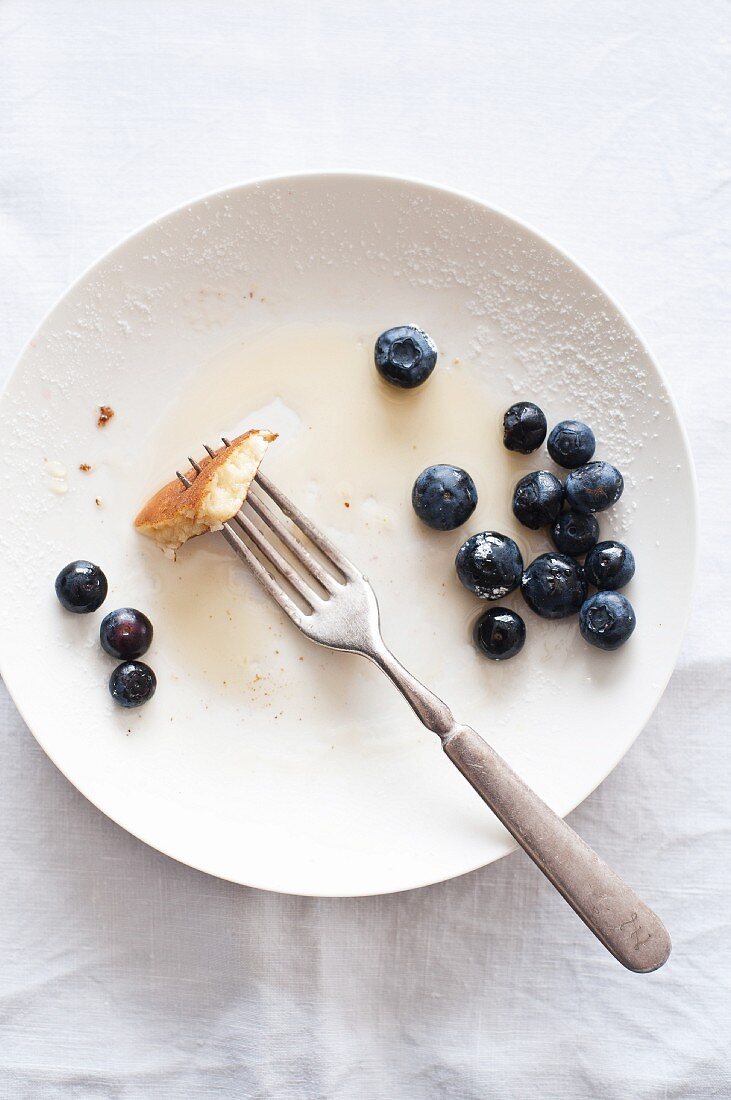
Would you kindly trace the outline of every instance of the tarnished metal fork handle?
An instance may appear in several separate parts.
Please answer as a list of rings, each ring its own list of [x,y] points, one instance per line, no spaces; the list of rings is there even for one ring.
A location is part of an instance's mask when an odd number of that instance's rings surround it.
[[[385,645],[381,636],[377,599],[368,581],[322,532],[260,471],[246,501],[261,523],[257,524],[243,510],[223,527],[223,536],[252,571],[260,584],[303,633],[325,647],[359,653],[380,667],[405,697],[422,723],[439,737],[446,754],[542,872],[608,950],[626,967],[637,972],[652,972],[664,964],[671,950],[670,938],[660,919],[606,863],[548,806],[472,728],[457,723],[449,707],[402,666]],[[315,555],[271,507],[272,502],[320,553]],[[284,589],[288,584],[304,606]],[[254,544],[260,556],[254,553],[244,536]],[[271,541],[274,535],[282,550]]]

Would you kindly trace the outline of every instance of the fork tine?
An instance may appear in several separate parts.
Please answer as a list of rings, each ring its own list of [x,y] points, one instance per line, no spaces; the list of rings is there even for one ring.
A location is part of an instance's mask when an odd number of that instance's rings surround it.
[[[224,523],[222,531],[223,535],[237,554],[244,560],[264,589],[299,628],[303,629],[307,617],[297,606],[255,556],[246,544],[233,529],[229,523]]]
[[[297,508],[295,504],[264,475],[259,471],[255,478],[255,483],[271,497],[285,515],[293,521],[335,566],[347,577],[357,576],[358,572],[353,564],[337,549],[317,526]]]
[[[241,510],[233,519],[251,539],[270,564],[274,566],[280,572],[314,611],[317,603],[321,602],[316,594],[301,576],[265,537],[262,533],[248,517]]]
[[[247,502],[256,513],[274,532],[281,541],[287,547],[326,590],[332,594],[337,583],[331,575],[327,573],[303,544],[274,514],[263,501],[249,491]]]

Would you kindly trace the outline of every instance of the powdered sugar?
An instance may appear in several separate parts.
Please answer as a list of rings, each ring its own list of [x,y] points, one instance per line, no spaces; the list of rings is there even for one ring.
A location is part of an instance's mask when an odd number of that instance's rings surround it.
[[[272,473],[369,573],[378,589],[388,640],[421,677],[494,742],[539,790],[567,810],[604,776],[632,740],[672,667],[686,607],[680,563],[689,559],[693,518],[676,522],[691,491],[683,439],[652,363],[616,309],[584,275],[530,233],[477,205],[418,186],[349,178],[292,180],[237,190],[178,211],[124,244],[73,288],[32,342],[0,405],[5,456],[0,483],[10,520],[0,535],[6,585],[22,583],[35,614],[19,621],[2,665],[24,712],[66,774],[140,835],[182,858],[246,882],[290,887],[339,892],[402,887],[466,870],[505,851],[505,838],[457,783],[445,786],[445,768],[378,673],[346,656],[303,649],[283,658],[297,642],[213,537],[171,564],[134,534],[130,521],[145,498],[190,453],[258,408],[283,419],[281,459],[272,452]],[[487,528],[513,534],[526,560],[546,549],[544,534],[518,530],[510,511],[511,485],[547,457],[510,455],[500,444],[501,412],[519,396],[537,400],[552,423],[571,415],[588,421],[598,436],[598,456],[620,465],[628,482],[625,496],[601,524],[606,538],[627,528],[639,566],[632,593],[639,620],[631,647],[607,660],[581,643],[571,625],[530,621],[528,643],[513,668],[488,669],[471,647],[468,631],[481,605],[453,576],[454,554],[465,536]],[[162,686],[155,709],[139,718],[151,736],[117,738],[102,687],[107,668],[66,645],[71,627],[59,614],[48,585],[62,563],[82,554],[103,563],[118,600],[152,609],[161,628],[154,662]],[[469,467],[481,493],[473,529],[449,534],[415,531],[407,492],[418,469],[439,460]],[[439,368],[421,392],[381,395],[369,357],[377,332],[406,320],[425,326],[440,348]],[[382,853],[385,837],[418,836],[418,846],[384,879]],[[37,692],[36,662],[42,663],[50,697],[63,699],[68,719],[61,723]],[[42,458],[65,466],[69,492],[56,497]],[[262,865],[250,864],[259,850],[229,840],[254,832],[267,840]],[[261,668],[259,687],[235,690],[247,659]],[[287,421],[292,376],[309,417]],[[109,404],[116,416],[99,431],[99,406]],[[289,324],[305,326],[302,340],[281,335]],[[419,852],[437,850],[424,872]],[[425,796],[405,803],[406,785]],[[567,698],[578,721],[564,721]],[[367,467],[374,442],[382,457]],[[674,522],[672,548],[663,532]]]

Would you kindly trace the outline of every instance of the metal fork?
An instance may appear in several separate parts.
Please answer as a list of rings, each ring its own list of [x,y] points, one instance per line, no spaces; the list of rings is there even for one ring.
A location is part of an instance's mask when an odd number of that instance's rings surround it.
[[[247,503],[262,523],[260,527],[242,510],[223,527],[222,535],[253,573],[261,585],[303,634],[324,647],[361,654],[378,666],[398,688],[423,724],[438,736],[444,751],[523,849],[605,947],[630,971],[650,973],[664,964],[671,950],[670,938],[662,922],[625,882],[546,804],[472,728],[457,723],[449,707],[402,666],[382,640],[377,599],[369,581],[261,471],[255,479],[256,493],[249,491]],[[327,565],[313,555],[295,531],[272,510],[273,503],[319,551]],[[272,542],[272,534],[288,550],[301,568],[295,568]],[[286,591],[281,578],[301,597],[304,611]],[[244,535],[268,563],[269,569],[254,554]],[[189,479],[179,472],[180,481],[189,485]],[[190,459],[196,473],[201,468]]]

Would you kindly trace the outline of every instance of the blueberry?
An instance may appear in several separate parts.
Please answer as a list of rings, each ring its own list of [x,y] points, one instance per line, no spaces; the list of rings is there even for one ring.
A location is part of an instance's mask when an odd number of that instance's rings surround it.
[[[583,466],[571,472],[567,477],[565,487],[567,500],[571,508],[583,512],[592,512],[603,511],[617,502],[622,494],[624,483],[622,475],[614,466],[602,461],[596,461]]]
[[[560,513],[564,497],[564,487],[555,475],[547,471],[537,471],[528,474],[521,478],[514,491],[512,507],[514,515],[525,526],[534,530],[556,521]]]
[[[596,443],[592,430],[584,423],[573,420],[561,421],[555,426],[548,437],[547,448],[552,459],[559,465],[565,468],[573,469],[588,463],[594,454]]]
[[[83,559],[71,562],[62,569],[55,581],[55,589],[57,597],[66,610],[79,614],[89,613],[97,610],[105,600],[108,589],[107,579],[102,571],[97,565]]]
[[[524,646],[526,635],[525,623],[520,615],[506,607],[494,607],[484,612],[477,621],[474,628],[474,641],[479,650],[491,659],[499,661],[510,659],[519,653]]]
[[[421,329],[413,325],[393,327],[381,334],[376,341],[374,355],[376,368],[385,381],[395,386],[408,389],[416,387],[424,383],[434,370],[437,360],[437,348],[429,336]]]
[[[495,600],[502,598],[518,586],[522,576],[523,562],[519,548],[513,540],[499,533],[487,531],[471,536],[459,549],[455,563],[458,576],[463,585],[481,598]]]
[[[435,465],[425,469],[416,479],[412,493],[412,503],[417,516],[432,529],[443,531],[453,530],[465,522],[474,512],[477,502],[477,491],[473,480],[468,473],[461,468],[449,465]]]
[[[588,555],[585,562],[587,580],[601,590],[614,590],[624,587],[633,577],[635,570],[635,561],[633,553],[626,545],[614,540],[608,540],[597,544]]]
[[[559,516],[551,531],[553,541],[558,550],[562,553],[574,556],[582,555],[590,551],[597,541],[599,532],[599,525],[594,515],[569,510]]]
[[[547,429],[547,423],[545,415],[538,406],[530,402],[520,402],[511,406],[503,416],[503,441],[506,448],[512,451],[524,454],[530,453],[540,446],[545,438]]]
[[[105,652],[119,660],[129,661],[142,656],[150,647],[153,635],[153,627],[148,617],[136,609],[126,607],[112,611],[105,616],[100,626],[100,643]]]
[[[113,699],[121,706],[127,708],[134,708],[142,705],[151,699],[155,693],[157,683],[155,675],[151,668],[143,662],[131,661],[118,665],[112,673],[109,682],[109,689]]]
[[[583,604],[580,611],[579,624],[582,636],[589,644],[604,650],[615,650],[627,641],[635,629],[636,621],[634,610],[628,599],[620,593],[608,591],[600,591],[588,598]]]
[[[573,558],[554,552],[549,552],[538,557],[528,566],[522,577],[521,590],[526,603],[536,614],[548,619],[563,618],[578,612],[587,595],[587,587],[583,569]]]

